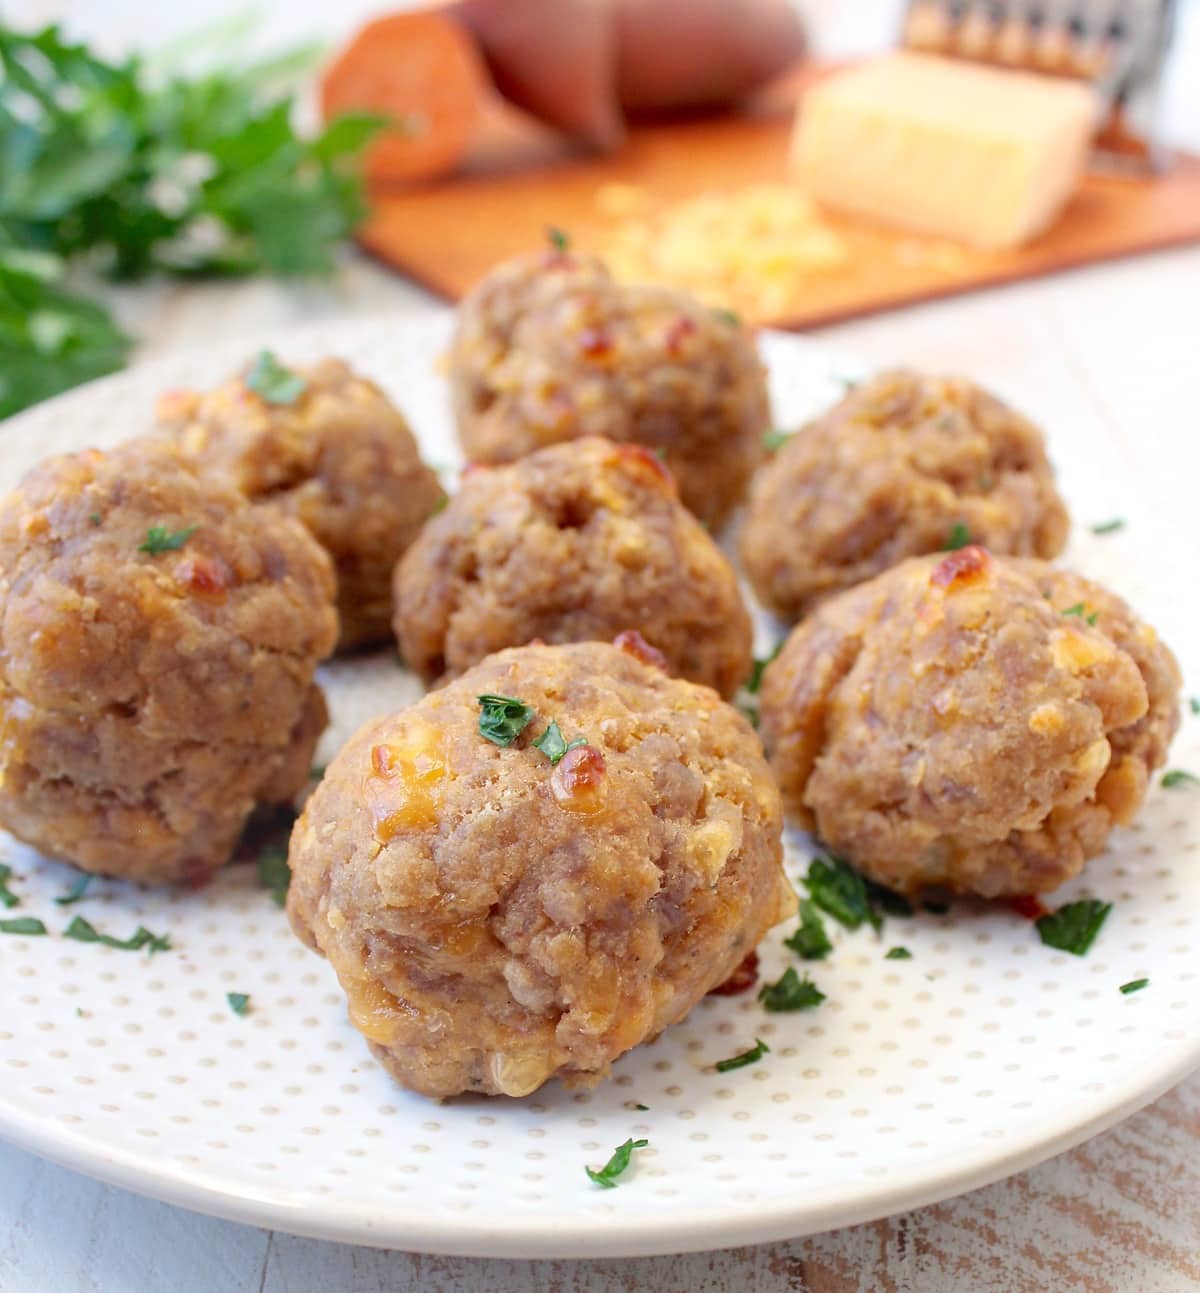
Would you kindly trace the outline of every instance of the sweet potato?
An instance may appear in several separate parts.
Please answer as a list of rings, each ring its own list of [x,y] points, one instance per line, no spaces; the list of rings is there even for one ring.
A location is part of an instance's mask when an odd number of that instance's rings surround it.
[[[806,42],[800,17],[789,0],[612,0],[616,25],[617,91],[621,106],[631,112],[720,105],[733,102],[774,77],[801,57]]]
[[[498,91],[511,102],[558,129],[601,148],[614,148],[624,136],[623,122],[616,102],[614,26],[610,0],[461,0],[452,11],[477,38]]]
[[[324,72],[320,88],[321,111],[327,119],[347,110],[376,111],[394,118],[396,126],[381,133],[370,145],[364,162],[368,178],[385,181],[432,178],[452,170],[462,159],[476,136],[489,88],[488,76],[472,36],[447,12],[422,11],[393,14],[368,23]]]

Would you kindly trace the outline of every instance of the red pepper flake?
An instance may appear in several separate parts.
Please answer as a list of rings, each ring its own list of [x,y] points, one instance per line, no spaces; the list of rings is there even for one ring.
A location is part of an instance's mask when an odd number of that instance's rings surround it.
[[[681,314],[667,329],[664,339],[664,346],[668,354],[676,356],[680,353],[686,340],[697,332],[697,325],[691,317]]]
[[[950,591],[957,586],[976,582],[985,575],[990,565],[990,557],[986,550],[977,545],[968,545],[946,555],[934,568],[930,577],[930,584]]]
[[[660,650],[648,643],[638,630],[630,629],[619,633],[613,640],[614,647],[630,655],[644,663],[668,672],[667,659]]]
[[[614,351],[614,343],[611,333],[603,329],[589,329],[584,330],[579,334],[578,343],[579,353],[589,359],[600,359],[608,356]]]
[[[640,444],[620,444],[615,447],[612,460],[616,465],[630,474],[668,492],[673,496],[677,496],[677,488],[674,476],[661,458],[654,452]]]
[[[229,573],[223,564],[219,564],[208,557],[197,555],[182,559],[176,569],[176,577],[200,595],[214,598],[219,600],[224,599],[230,586]]]
[[[585,744],[568,750],[556,766],[550,778],[551,791],[557,803],[567,811],[588,815],[598,813],[604,806],[607,776],[607,771],[603,753],[593,745]]]
[[[751,951],[727,979],[710,990],[708,995],[729,996],[740,995],[753,989],[757,982],[759,974],[759,959],[756,951]]]
[[[1048,910],[1035,895],[1020,895],[1009,900],[1008,905],[1016,914],[1028,920],[1035,921],[1047,914]]]

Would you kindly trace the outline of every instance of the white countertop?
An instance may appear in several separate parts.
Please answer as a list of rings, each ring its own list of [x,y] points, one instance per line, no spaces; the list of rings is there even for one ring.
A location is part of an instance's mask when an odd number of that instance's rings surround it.
[[[194,1215],[99,1184],[0,1145],[0,1293],[147,1293],[365,1293],[405,1289],[497,1293],[521,1289],[605,1293],[645,1288],[667,1293],[750,1288],[766,1293],[891,1289],[901,1293],[958,1293],[974,1289],[1140,1292],[1200,1289],[1200,1075],[1117,1128],[1041,1167],[961,1198],[880,1222],[790,1243],[672,1258],[530,1263],[432,1257],[368,1250],[302,1239]],[[963,372],[1002,393],[1049,429],[1062,419],[1083,419],[1126,444],[1130,476],[1144,489],[1182,471],[1200,482],[1200,251],[1199,247],[1134,259],[818,330],[814,336],[875,366],[896,363]],[[137,288],[119,297],[118,309],[142,342],[143,355],[232,335],[335,313],[407,312],[440,308],[401,278],[350,252],[333,285],[293,288],[269,281]],[[48,4],[35,1],[7,8],[22,26],[67,12],[81,30],[121,44],[134,29],[158,38],[225,5],[189,4],[185,22],[166,7],[116,0]],[[1200,143],[1200,0],[1183,0],[1183,32],[1171,83],[1171,119],[1196,149]],[[848,17],[829,0],[812,0],[805,6],[833,43],[847,44]],[[331,28],[330,6],[295,0],[285,10],[316,27]],[[1155,541],[1178,545],[1181,518],[1161,516]],[[892,0],[872,0],[874,30],[894,11]],[[370,5],[337,5],[337,26]],[[1112,481],[1113,513],[1118,514],[1124,481]],[[281,7],[269,19],[279,29]]]

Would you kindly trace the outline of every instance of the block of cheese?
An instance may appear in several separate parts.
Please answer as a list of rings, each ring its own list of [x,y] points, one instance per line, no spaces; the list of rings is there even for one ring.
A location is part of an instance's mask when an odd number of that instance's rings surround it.
[[[793,143],[793,166],[802,185],[822,203],[917,231],[944,236],[985,247],[1015,246],[1037,235],[1054,220],[1078,184],[1085,165],[1099,106],[1094,90],[1082,83],[911,52],[897,52],[822,79],[806,93],[799,109]]]

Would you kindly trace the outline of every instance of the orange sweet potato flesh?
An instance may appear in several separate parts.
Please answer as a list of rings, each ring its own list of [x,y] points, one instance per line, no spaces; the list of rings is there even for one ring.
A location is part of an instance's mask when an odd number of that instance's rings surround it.
[[[321,111],[326,120],[346,111],[372,111],[393,117],[399,125],[378,135],[367,150],[363,166],[372,181],[398,181],[434,178],[452,171],[468,152],[477,134],[491,84],[472,35],[446,11],[415,11],[390,15],[368,23],[323,72],[320,89]]]

